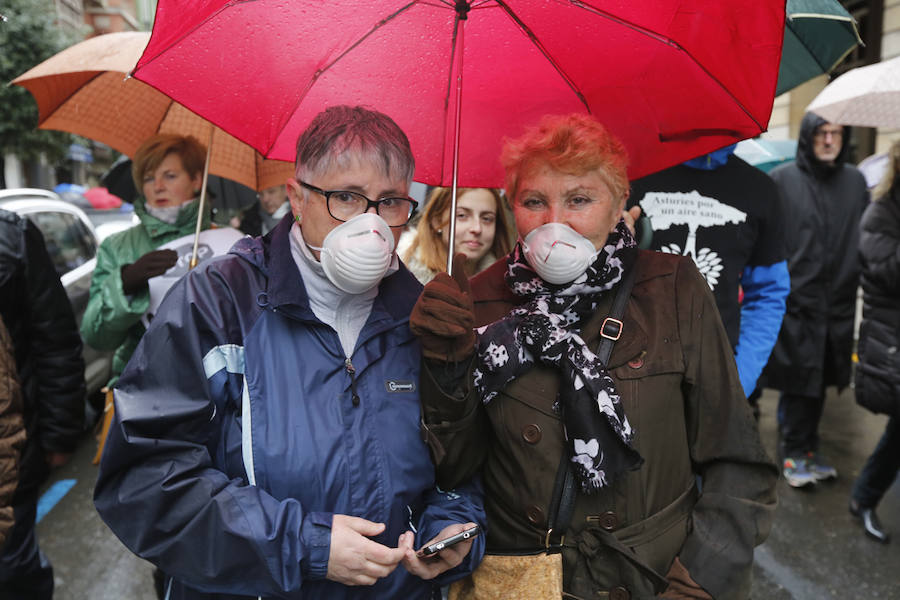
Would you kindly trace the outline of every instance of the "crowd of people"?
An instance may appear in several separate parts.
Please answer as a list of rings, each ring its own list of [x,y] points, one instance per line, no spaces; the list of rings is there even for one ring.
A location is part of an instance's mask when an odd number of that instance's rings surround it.
[[[97,454],[96,510],[127,548],[155,565],[159,598],[198,600],[253,597],[466,599],[516,597],[748,598],[754,551],[772,527],[779,473],[790,487],[811,487],[838,474],[820,450],[818,430],[827,386],[850,384],[856,292],[861,282],[864,306],[854,383],[859,404],[890,415],[884,434],[854,486],[848,508],[874,540],[890,540],[874,511],[900,468],[900,359],[896,350],[900,319],[900,143],[892,149],[890,170],[871,202],[862,175],[846,162],[849,130],[810,114],[803,119],[796,161],[767,175],[723,149],[630,183],[626,148],[594,117],[581,114],[546,116],[502,149],[505,189],[458,188],[432,188],[422,206],[409,196],[416,164],[406,135],[388,115],[360,106],[332,106],[318,114],[298,138],[294,178],[266,191],[231,224],[247,234],[224,255],[203,262],[175,282],[150,320],[151,280],[175,266],[179,255],[162,245],[211,225],[199,202],[205,148],[194,138],[168,134],[149,138],[133,157],[138,225],[107,238],[100,246],[81,334],[88,345],[116,352]],[[36,489],[51,466],[64,464],[82,430],[81,338],[36,227],[0,210],[0,308],[0,599],[52,597],[52,569],[34,539]],[[774,462],[761,445],[754,404],[764,386],[778,390],[779,457]],[[633,222],[643,212],[654,226],[650,250],[637,247]],[[705,206],[703,219],[678,216],[678,207]]]

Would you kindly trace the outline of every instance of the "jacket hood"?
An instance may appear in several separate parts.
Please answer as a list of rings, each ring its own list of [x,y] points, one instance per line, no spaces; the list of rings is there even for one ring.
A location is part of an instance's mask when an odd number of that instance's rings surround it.
[[[810,174],[819,179],[825,179],[840,170],[847,157],[851,130],[849,126],[844,126],[841,149],[833,165],[825,163],[816,158],[813,150],[814,136],[817,128],[829,121],[813,113],[809,112],[804,115],[801,123],[796,154],[796,164],[801,170]]]
[[[281,220],[270,232],[262,236],[253,237],[247,236],[237,241],[228,252],[233,254],[252,264],[267,276],[269,275],[268,257],[274,236],[287,236],[294,220],[292,214],[287,214]]]

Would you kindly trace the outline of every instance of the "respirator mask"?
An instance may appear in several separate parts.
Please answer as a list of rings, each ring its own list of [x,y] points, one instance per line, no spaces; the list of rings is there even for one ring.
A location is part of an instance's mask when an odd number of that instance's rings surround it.
[[[320,252],[320,260],[326,276],[336,287],[349,294],[360,294],[378,285],[390,266],[395,243],[391,229],[381,217],[372,213],[364,213],[354,217],[331,230],[324,239],[322,247],[317,247],[307,244],[310,249]]]
[[[530,232],[522,242],[526,261],[539,276],[546,282],[557,285],[571,282],[584,273],[596,257],[598,252],[592,242],[566,225],[554,222],[541,225]]]

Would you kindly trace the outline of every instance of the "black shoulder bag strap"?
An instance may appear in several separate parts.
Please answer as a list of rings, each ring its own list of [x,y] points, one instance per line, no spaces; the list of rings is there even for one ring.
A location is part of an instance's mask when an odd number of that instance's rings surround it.
[[[565,533],[571,521],[577,492],[568,454],[564,451],[555,479],[553,496],[548,513],[548,529],[545,539],[545,549],[547,553],[561,552]],[[596,353],[597,357],[604,366],[608,364],[614,345],[621,335],[623,328],[622,318],[633,287],[637,261],[635,261],[618,286],[608,317],[604,321],[600,329],[601,340]]]

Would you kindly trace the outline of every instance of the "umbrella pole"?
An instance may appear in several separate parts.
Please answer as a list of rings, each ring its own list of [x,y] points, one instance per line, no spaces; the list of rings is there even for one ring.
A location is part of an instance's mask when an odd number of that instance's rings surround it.
[[[453,162],[449,231],[449,242],[447,262],[447,274],[452,276],[452,264],[454,256],[457,202],[459,147],[461,119],[462,74],[463,42],[465,17],[457,19],[458,29],[456,43],[456,65],[457,69],[456,86],[456,100],[454,134]]]
[[[189,264],[189,269],[195,268],[198,263],[198,256],[199,236],[201,231],[205,208],[205,204],[209,169],[214,128],[211,127],[207,149],[207,154],[205,162],[201,189],[195,233],[191,257]]]
[[[453,158],[453,170],[451,194],[449,233],[449,243],[447,263],[447,273],[452,276],[452,266],[455,244],[456,213],[457,207],[457,194],[458,158],[459,150],[460,108],[462,84],[462,76],[460,73],[457,79],[457,102],[455,122],[455,128]]]

